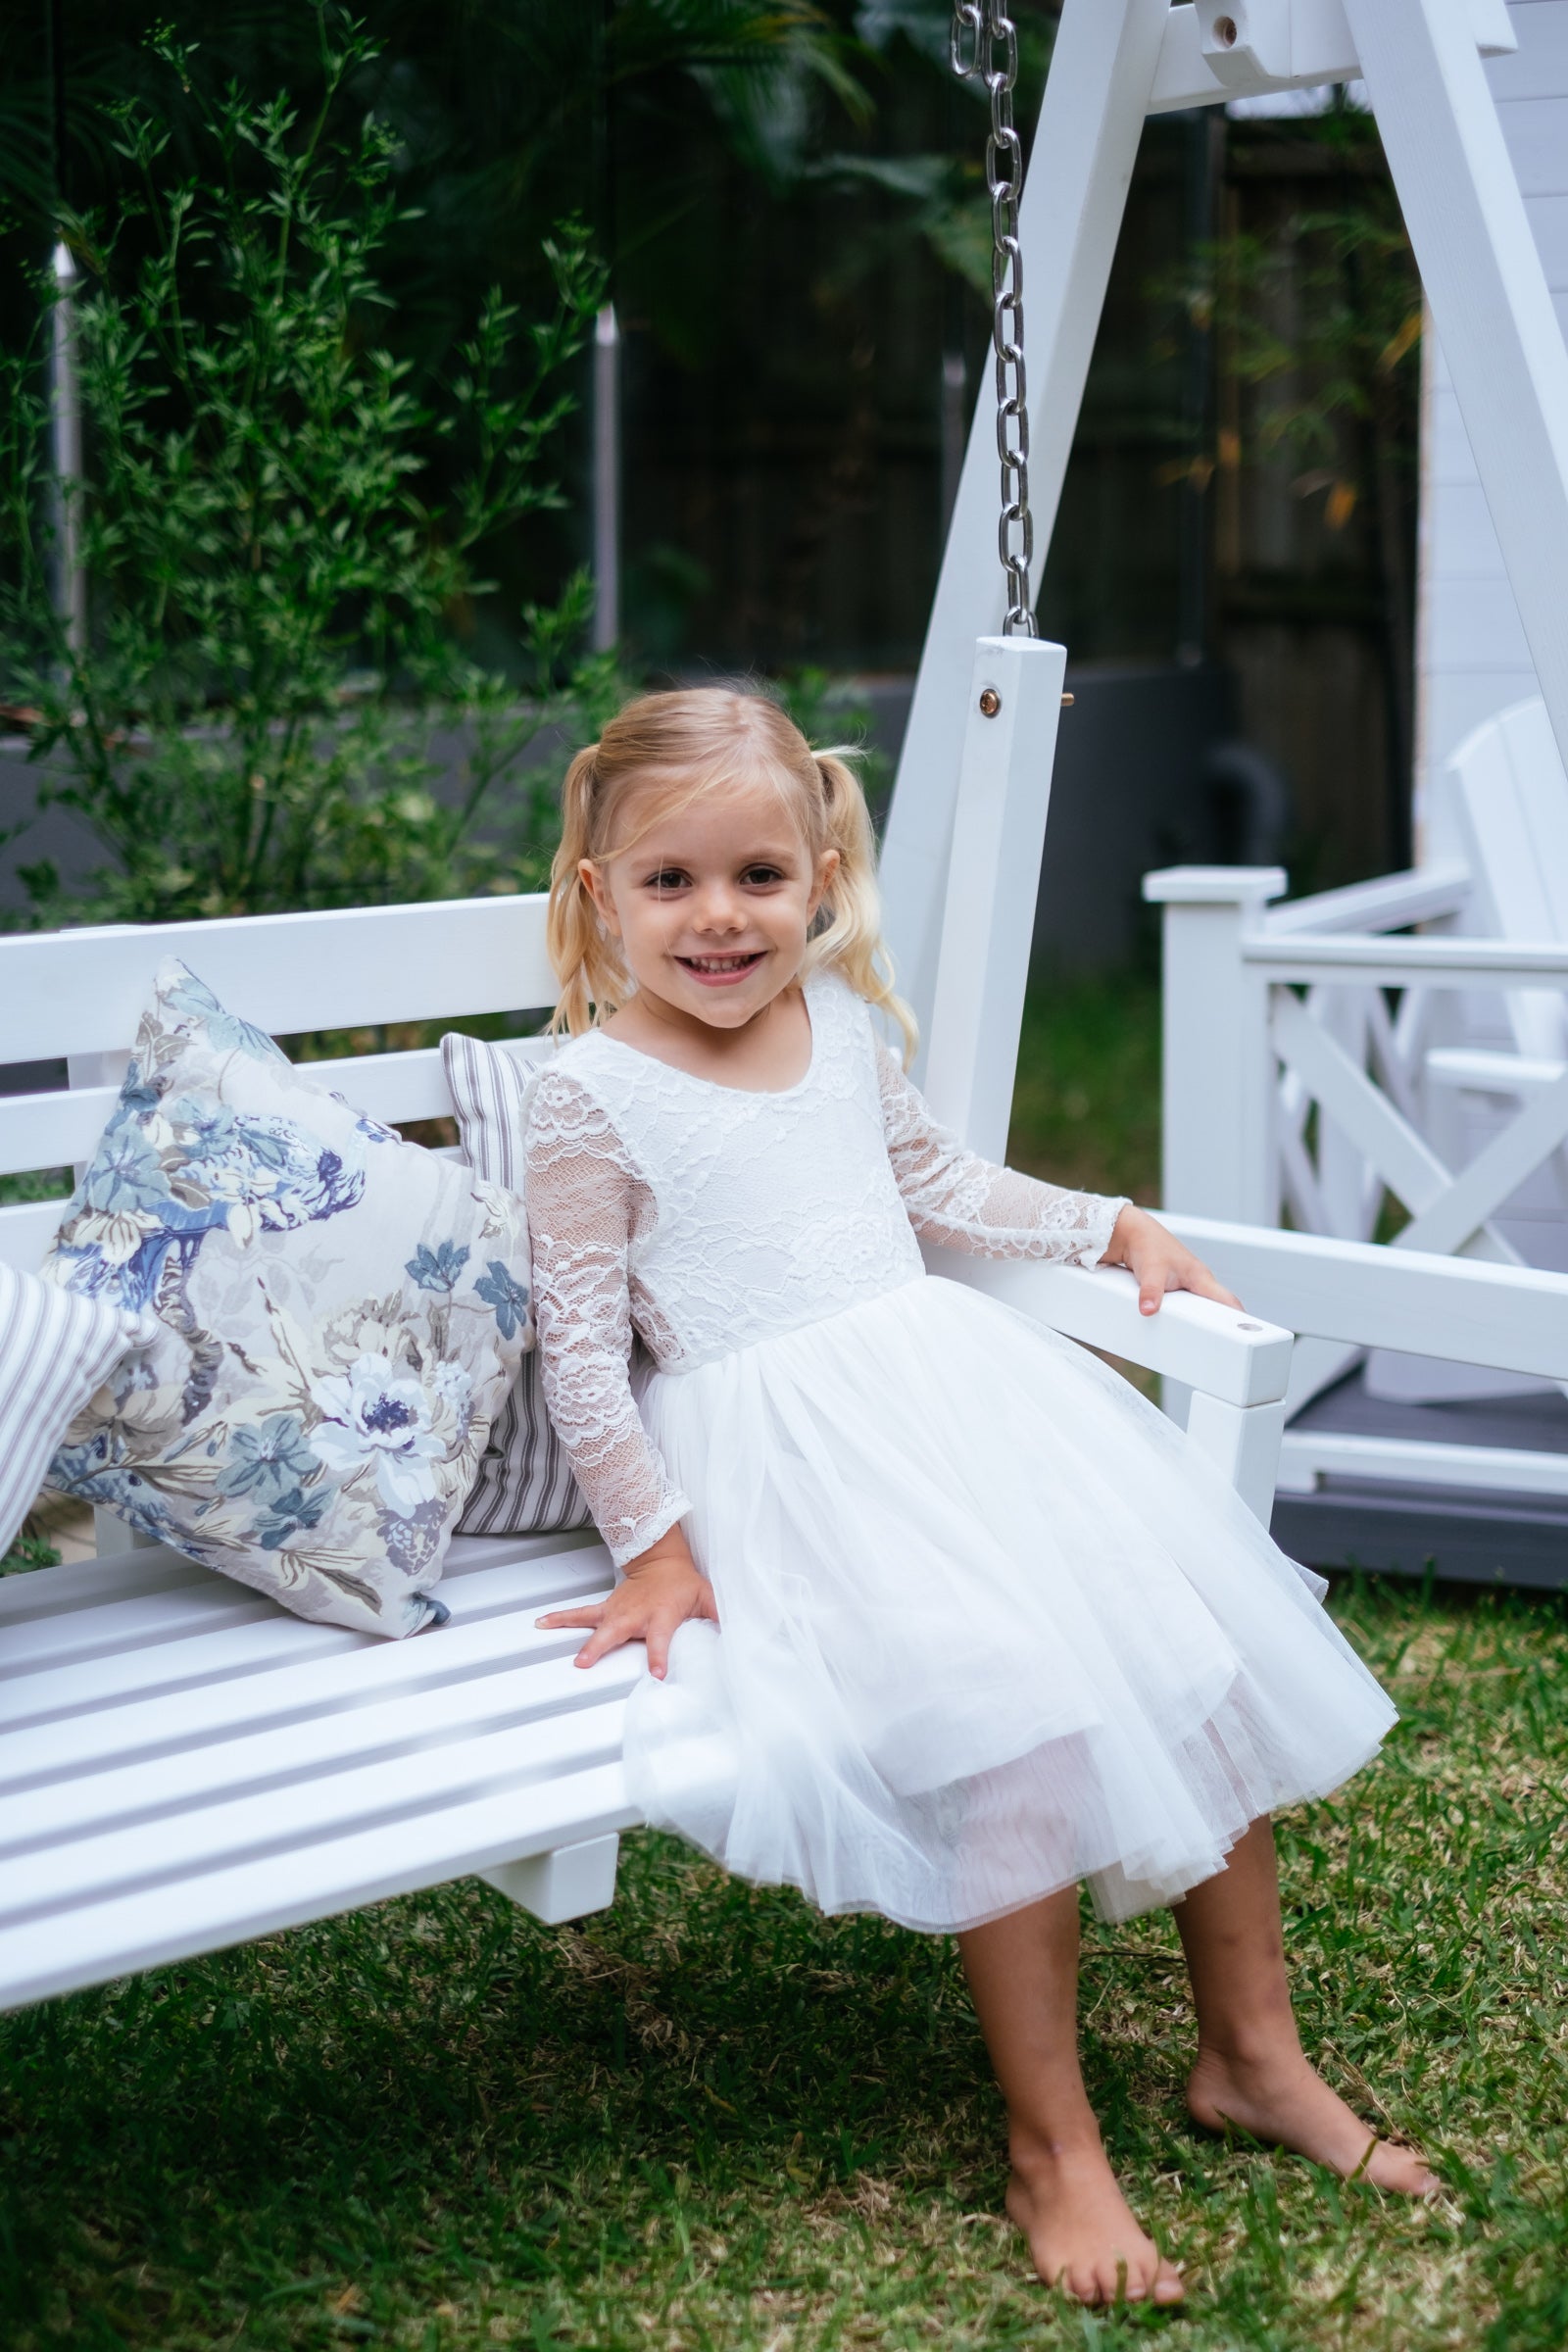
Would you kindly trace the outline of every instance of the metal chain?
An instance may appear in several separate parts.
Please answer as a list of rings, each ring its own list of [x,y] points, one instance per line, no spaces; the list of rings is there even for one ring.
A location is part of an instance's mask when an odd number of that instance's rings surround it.
[[[1007,583],[1007,608],[1003,634],[1038,635],[1029,587],[1034,542],[1028,479],[1029,436],[1024,353],[1023,273],[1017,222],[1023,172],[1021,146],[1012,120],[1012,95],[1017,74],[1017,33],[1004,0],[956,0],[950,42],[951,69],[959,78],[982,78],[990,100],[991,123],[986,152],[986,172],[992,212],[993,249],[993,330],[1002,505],[998,532],[999,554]]]

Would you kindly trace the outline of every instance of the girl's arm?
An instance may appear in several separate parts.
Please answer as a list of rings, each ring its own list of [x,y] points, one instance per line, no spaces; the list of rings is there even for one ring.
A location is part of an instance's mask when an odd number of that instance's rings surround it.
[[[687,1616],[714,1616],[711,1589],[698,1573],[677,1521],[691,1506],[670,1479],[639,1417],[628,1380],[632,1334],[627,1282],[629,1247],[637,1217],[653,1213],[648,1191],[606,1112],[568,1072],[552,1072],[542,1077],[531,1103],[525,1153],[527,1200],[542,1385],[547,1407],[599,1530],[625,1579],[605,1604],[541,1617],[542,1627],[587,1627],[593,1635],[576,1659],[584,1667],[628,1640],[647,1639],[652,1671],[663,1674],[670,1634]]]
[[[877,1046],[885,1136],[896,1181],[917,1236],[963,1251],[998,1258],[1034,1258],[1089,1266],[1105,1263],[1129,1266],[1139,1280],[1141,1311],[1153,1314],[1166,1291],[1182,1289],[1239,1305],[1195,1255],[1152,1217],[1126,1199],[1065,1190],[984,1160],[940,1125],[891,1054]]]

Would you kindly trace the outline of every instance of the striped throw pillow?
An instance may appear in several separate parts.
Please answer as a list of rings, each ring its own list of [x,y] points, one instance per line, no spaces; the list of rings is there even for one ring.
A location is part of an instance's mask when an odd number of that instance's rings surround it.
[[[147,1336],[143,1317],[104,1300],[69,1293],[0,1263],[0,1558],[5,1555],[38,1494],[50,1461],[70,1426],[124,1355]]]
[[[495,1420],[457,1532],[469,1536],[565,1532],[594,1524],[545,1408],[535,1351],[530,1348]],[[455,1103],[464,1154],[480,1178],[521,1197],[524,1188],[522,1147],[530,1071],[507,1051],[466,1035],[453,1032],[442,1039],[443,1061]]]

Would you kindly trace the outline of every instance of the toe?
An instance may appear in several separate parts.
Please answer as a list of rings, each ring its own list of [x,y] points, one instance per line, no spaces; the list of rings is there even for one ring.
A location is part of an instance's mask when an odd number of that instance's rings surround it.
[[[1153,2289],[1153,2298],[1156,2303],[1164,2305],[1176,2304],[1184,2299],[1185,2289],[1183,2279],[1172,2265],[1162,2263]]]

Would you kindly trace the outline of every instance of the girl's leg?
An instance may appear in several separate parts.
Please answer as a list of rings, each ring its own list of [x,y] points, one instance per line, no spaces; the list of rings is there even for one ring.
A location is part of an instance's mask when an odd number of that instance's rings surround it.
[[[1080,2076],[1077,2042],[1078,1898],[1072,1887],[958,1938],[963,1964],[1008,2116],[1011,2173],[1006,2210],[1027,2237],[1040,2278],[1086,2303],[1148,2299],[1175,2303],[1183,2294],[1180,2278],[1137,2224],[1111,2173]]]
[[[1195,2119],[1213,2130],[1235,2125],[1260,2140],[1288,2147],[1347,2177],[1355,2173],[1385,2188],[1417,2196],[1431,2193],[1437,2182],[1418,2154],[1381,2142],[1318,2076],[1300,2049],[1287,1980],[1272,1826],[1266,1816],[1254,1822],[1230,1854],[1228,1869],[1190,1890],[1174,1911],[1191,1977],[1199,2031],[1199,2058],[1188,2082],[1188,2102]]]

